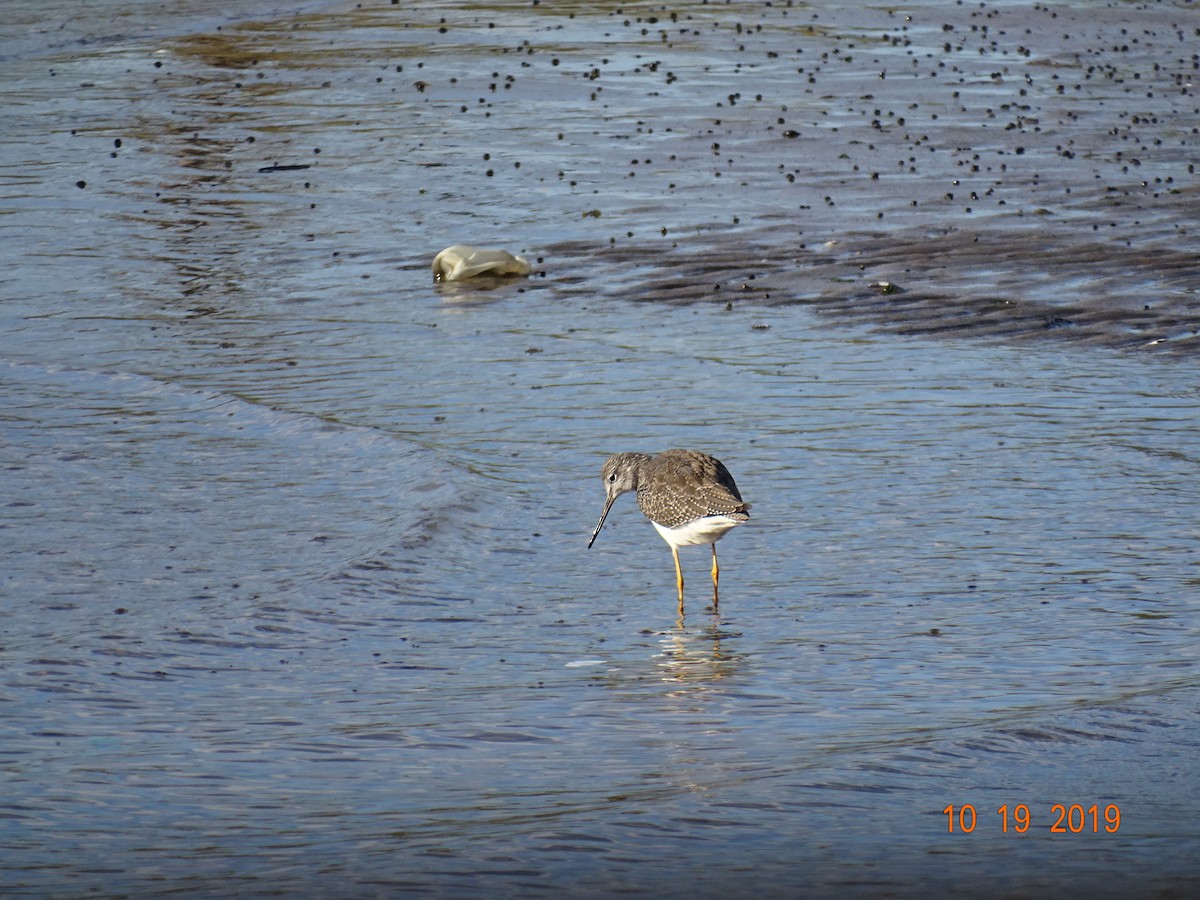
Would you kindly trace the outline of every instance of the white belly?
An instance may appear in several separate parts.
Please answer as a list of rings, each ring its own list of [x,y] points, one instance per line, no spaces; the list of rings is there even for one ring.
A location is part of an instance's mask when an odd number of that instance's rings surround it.
[[[668,544],[675,548],[692,545],[713,544],[728,531],[740,524],[745,520],[722,515],[715,515],[700,518],[672,528],[666,527],[651,521],[658,532]]]

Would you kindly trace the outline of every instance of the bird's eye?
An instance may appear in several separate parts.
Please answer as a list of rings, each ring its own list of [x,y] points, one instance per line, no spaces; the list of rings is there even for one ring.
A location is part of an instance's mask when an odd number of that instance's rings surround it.
[[[608,476],[608,481],[611,483],[615,482],[615,473],[613,473]]]

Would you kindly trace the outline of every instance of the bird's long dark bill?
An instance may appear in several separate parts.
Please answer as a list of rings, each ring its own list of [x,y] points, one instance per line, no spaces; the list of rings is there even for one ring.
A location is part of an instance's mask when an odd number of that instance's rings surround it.
[[[590,549],[601,529],[612,505],[613,501],[611,499],[606,502],[597,525],[587,546]]]

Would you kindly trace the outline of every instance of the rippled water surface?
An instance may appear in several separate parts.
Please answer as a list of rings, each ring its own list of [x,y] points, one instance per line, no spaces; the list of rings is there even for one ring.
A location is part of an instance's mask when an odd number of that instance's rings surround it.
[[[0,386],[0,561],[0,886],[6,895],[664,895],[1037,896],[1069,888],[1096,896],[1189,896],[1200,884],[1200,772],[1197,372],[1197,12],[1192,3],[839,5],[816,3],[278,3],[247,14],[224,3],[113,0],[80,17],[75,4],[9,3],[0,30]],[[592,550],[585,547],[604,497],[598,469],[608,452],[675,446],[712,451],[732,469],[754,518],[721,542],[721,607],[712,608],[706,549],[683,551],[688,603],[679,617],[669,550],[625,496]],[[434,285],[428,263],[444,245],[502,245],[536,263],[530,279]]]

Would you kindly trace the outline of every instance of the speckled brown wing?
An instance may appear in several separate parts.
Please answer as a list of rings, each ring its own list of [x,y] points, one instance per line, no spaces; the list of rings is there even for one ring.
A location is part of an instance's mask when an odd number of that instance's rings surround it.
[[[647,464],[637,490],[638,505],[646,516],[662,526],[672,528],[705,516],[725,515],[742,520],[748,519],[749,504],[743,502],[733,477],[719,460],[702,453],[676,449],[659,454]]]

